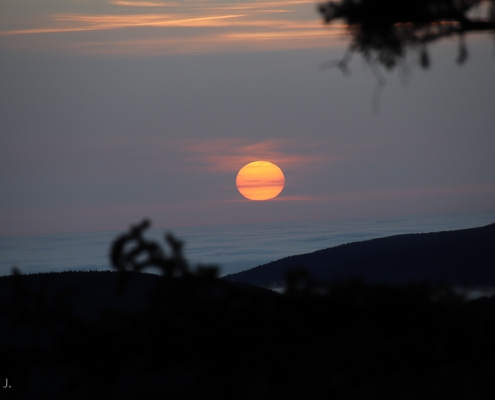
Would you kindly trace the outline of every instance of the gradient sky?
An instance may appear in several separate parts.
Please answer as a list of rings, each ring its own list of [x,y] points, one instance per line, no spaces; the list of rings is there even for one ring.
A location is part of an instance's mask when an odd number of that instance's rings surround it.
[[[397,215],[495,209],[495,64],[493,35],[471,35],[467,39],[470,58],[464,66],[456,66],[457,40],[449,39],[430,47],[432,66],[427,72],[418,68],[417,55],[412,53],[403,67],[385,75],[388,83],[381,95],[379,114],[372,112],[372,97],[376,81],[368,65],[355,55],[348,78],[336,70],[321,71],[325,62],[342,57],[349,41],[342,26],[322,26],[312,1],[193,1],[181,2],[78,0],[2,0],[0,7],[0,235],[122,229],[149,216],[157,227],[231,224],[264,221],[311,220],[323,218]],[[236,189],[235,178],[241,166],[258,159],[273,162],[283,170],[286,179],[283,193],[273,201],[255,202],[244,199]]]

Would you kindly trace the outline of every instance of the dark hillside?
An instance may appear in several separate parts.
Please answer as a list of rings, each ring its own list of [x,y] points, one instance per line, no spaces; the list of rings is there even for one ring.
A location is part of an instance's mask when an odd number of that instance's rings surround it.
[[[25,275],[22,277],[25,290],[43,296],[49,303],[54,305],[58,301],[60,305],[70,306],[75,316],[91,321],[95,320],[99,317],[99,313],[104,310],[117,310],[130,312],[143,309],[147,304],[146,294],[153,286],[159,276],[145,273],[135,274],[119,295],[117,291],[119,273],[112,271],[68,271],[57,273],[45,273]],[[14,289],[14,276],[2,276],[0,280],[0,304],[3,304],[12,297]]]
[[[451,399],[481,398],[492,389],[495,376],[495,320],[493,314],[493,298],[464,303],[450,293],[435,293],[427,286],[366,285],[354,282],[330,286],[325,294],[307,289],[296,290],[284,295],[243,287],[214,279],[129,276],[128,285],[139,291],[154,281],[148,293],[151,300],[144,308],[136,307],[134,312],[100,311],[96,320],[89,321],[47,299],[51,294],[31,297],[43,286],[43,275],[10,277],[4,289],[20,278],[21,293],[16,289],[0,303],[0,374],[12,387],[0,392],[7,399],[179,399],[204,398],[227,399],[376,399],[400,399],[423,398],[432,393]],[[88,299],[96,288],[109,290],[114,276],[107,273],[66,275],[62,278],[80,279],[87,291],[79,297]],[[114,292],[101,297],[111,298]],[[135,298],[146,297],[144,292]]]
[[[104,312],[113,311],[131,313],[144,310],[149,306],[149,296],[160,280],[160,276],[148,273],[131,273],[119,292],[119,273],[115,271],[68,271],[56,273],[44,273],[23,275],[22,279],[24,291],[32,294],[32,306],[40,309],[44,306],[38,300],[45,299],[47,307],[66,307],[70,308],[72,315],[90,322],[97,320]],[[0,307],[12,300],[15,289],[14,281],[15,276],[0,276]],[[232,283],[236,288],[266,295],[276,295],[275,292],[247,284],[239,283]],[[217,286],[233,286],[230,282],[217,281]]]
[[[282,285],[285,279],[286,273],[299,267],[303,267],[317,280],[330,281],[345,280],[355,277],[361,278],[368,282],[406,283],[412,281],[427,281],[434,284],[440,283],[463,286],[495,286],[495,223],[484,227],[444,232],[400,235],[346,244],[306,254],[288,257],[245,271],[225,276],[224,279],[258,285],[277,287]]]
[[[214,267],[190,268],[182,256],[181,243],[172,236],[166,236],[170,251],[144,237],[143,232],[150,224],[146,220],[113,242],[110,253],[111,264],[119,272],[72,272],[53,274],[22,275],[18,273],[0,279],[0,398],[28,400],[117,399],[293,399],[415,399],[429,397],[456,399],[492,399],[495,376],[495,297],[466,302],[451,292],[437,290],[426,284],[395,285],[366,284],[359,280],[313,286],[304,280],[304,270],[288,275],[287,293],[280,294],[254,286],[217,279]],[[161,276],[140,273],[147,267],[159,267]]]
[[[172,251],[168,252],[143,236],[146,221],[115,240],[110,251],[112,265],[120,272],[72,272],[57,274],[15,275],[0,278],[0,395],[2,399],[38,400],[137,399],[298,399],[416,399],[421,398],[482,399],[492,391],[495,378],[495,297],[465,302],[450,291],[439,291],[426,284],[406,285],[365,284],[361,281],[314,285],[304,280],[304,274],[289,274],[287,293],[280,294],[254,286],[216,279],[212,267],[190,268],[184,261],[178,240],[167,236]],[[139,273],[145,267],[161,267],[162,276]]]

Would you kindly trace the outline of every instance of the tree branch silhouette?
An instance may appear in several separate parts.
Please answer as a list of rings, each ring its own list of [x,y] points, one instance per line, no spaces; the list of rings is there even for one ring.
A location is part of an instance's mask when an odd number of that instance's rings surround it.
[[[349,48],[351,52],[360,52],[368,60],[375,59],[387,69],[391,69],[395,67],[400,59],[404,57],[408,49],[414,49],[418,51],[420,64],[425,69],[431,65],[427,51],[427,45],[442,38],[455,35],[459,36],[459,54],[457,61],[460,65],[467,60],[468,53],[464,40],[464,35],[472,32],[484,32],[495,31],[495,0],[405,0],[401,1],[391,0],[343,0],[339,2],[332,1],[320,4],[318,10],[327,25],[336,20],[343,20],[352,35],[352,42]],[[469,14],[474,8],[484,6],[487,11],[484,16],[474,19]]]

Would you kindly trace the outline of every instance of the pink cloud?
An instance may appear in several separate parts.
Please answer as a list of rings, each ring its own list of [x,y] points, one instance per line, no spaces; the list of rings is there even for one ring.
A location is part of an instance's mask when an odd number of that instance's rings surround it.
[[[260,160],[272,162],[282,168],[288,168],[299,167],[305,164],[336,161],[316,151],[317,144],[310,145],[302,143],[300,140],[286,139],[276,139],[250,143],[242,139],[214,139],[210,140],[193,140],[182,142],[183,151],[188,155],[189,160],[200,169],[212,171],[237,171],[243,166],[251,162]]]
[[[338,39],[346,33],[343,27],[336,25],[323,27],[316,13],[311,17],[300,18],[299,14],[310,7],[311,0],[268,2],[249,1],[237,3],[226,3],[218,0],[185,2],[116,0],[108,2],[108,11],[99,13],[82,13],[78,11],[49,14],[37,19],[38,26],[33,26],[33,21],[20,19],[7,30],[0,31],[0,47],[66,50],[84,54],[114,54],[129,56],[186,53],[230,52],[261,51],[304,48],[326,48],[330,45],[340,45]],[[109,32],[119,30],[117,34]]]

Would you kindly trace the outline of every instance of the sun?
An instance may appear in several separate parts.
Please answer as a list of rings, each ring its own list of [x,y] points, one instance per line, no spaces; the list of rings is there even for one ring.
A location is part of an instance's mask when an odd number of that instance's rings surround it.
[[[241,194],[248,199],[253,200],[268,200],[276,197],[282,192],[285,182],[285,178],[281,169],[276,165],[267,161],[254,161],[241,168],[237,175],[236,182],[236,186]]]

